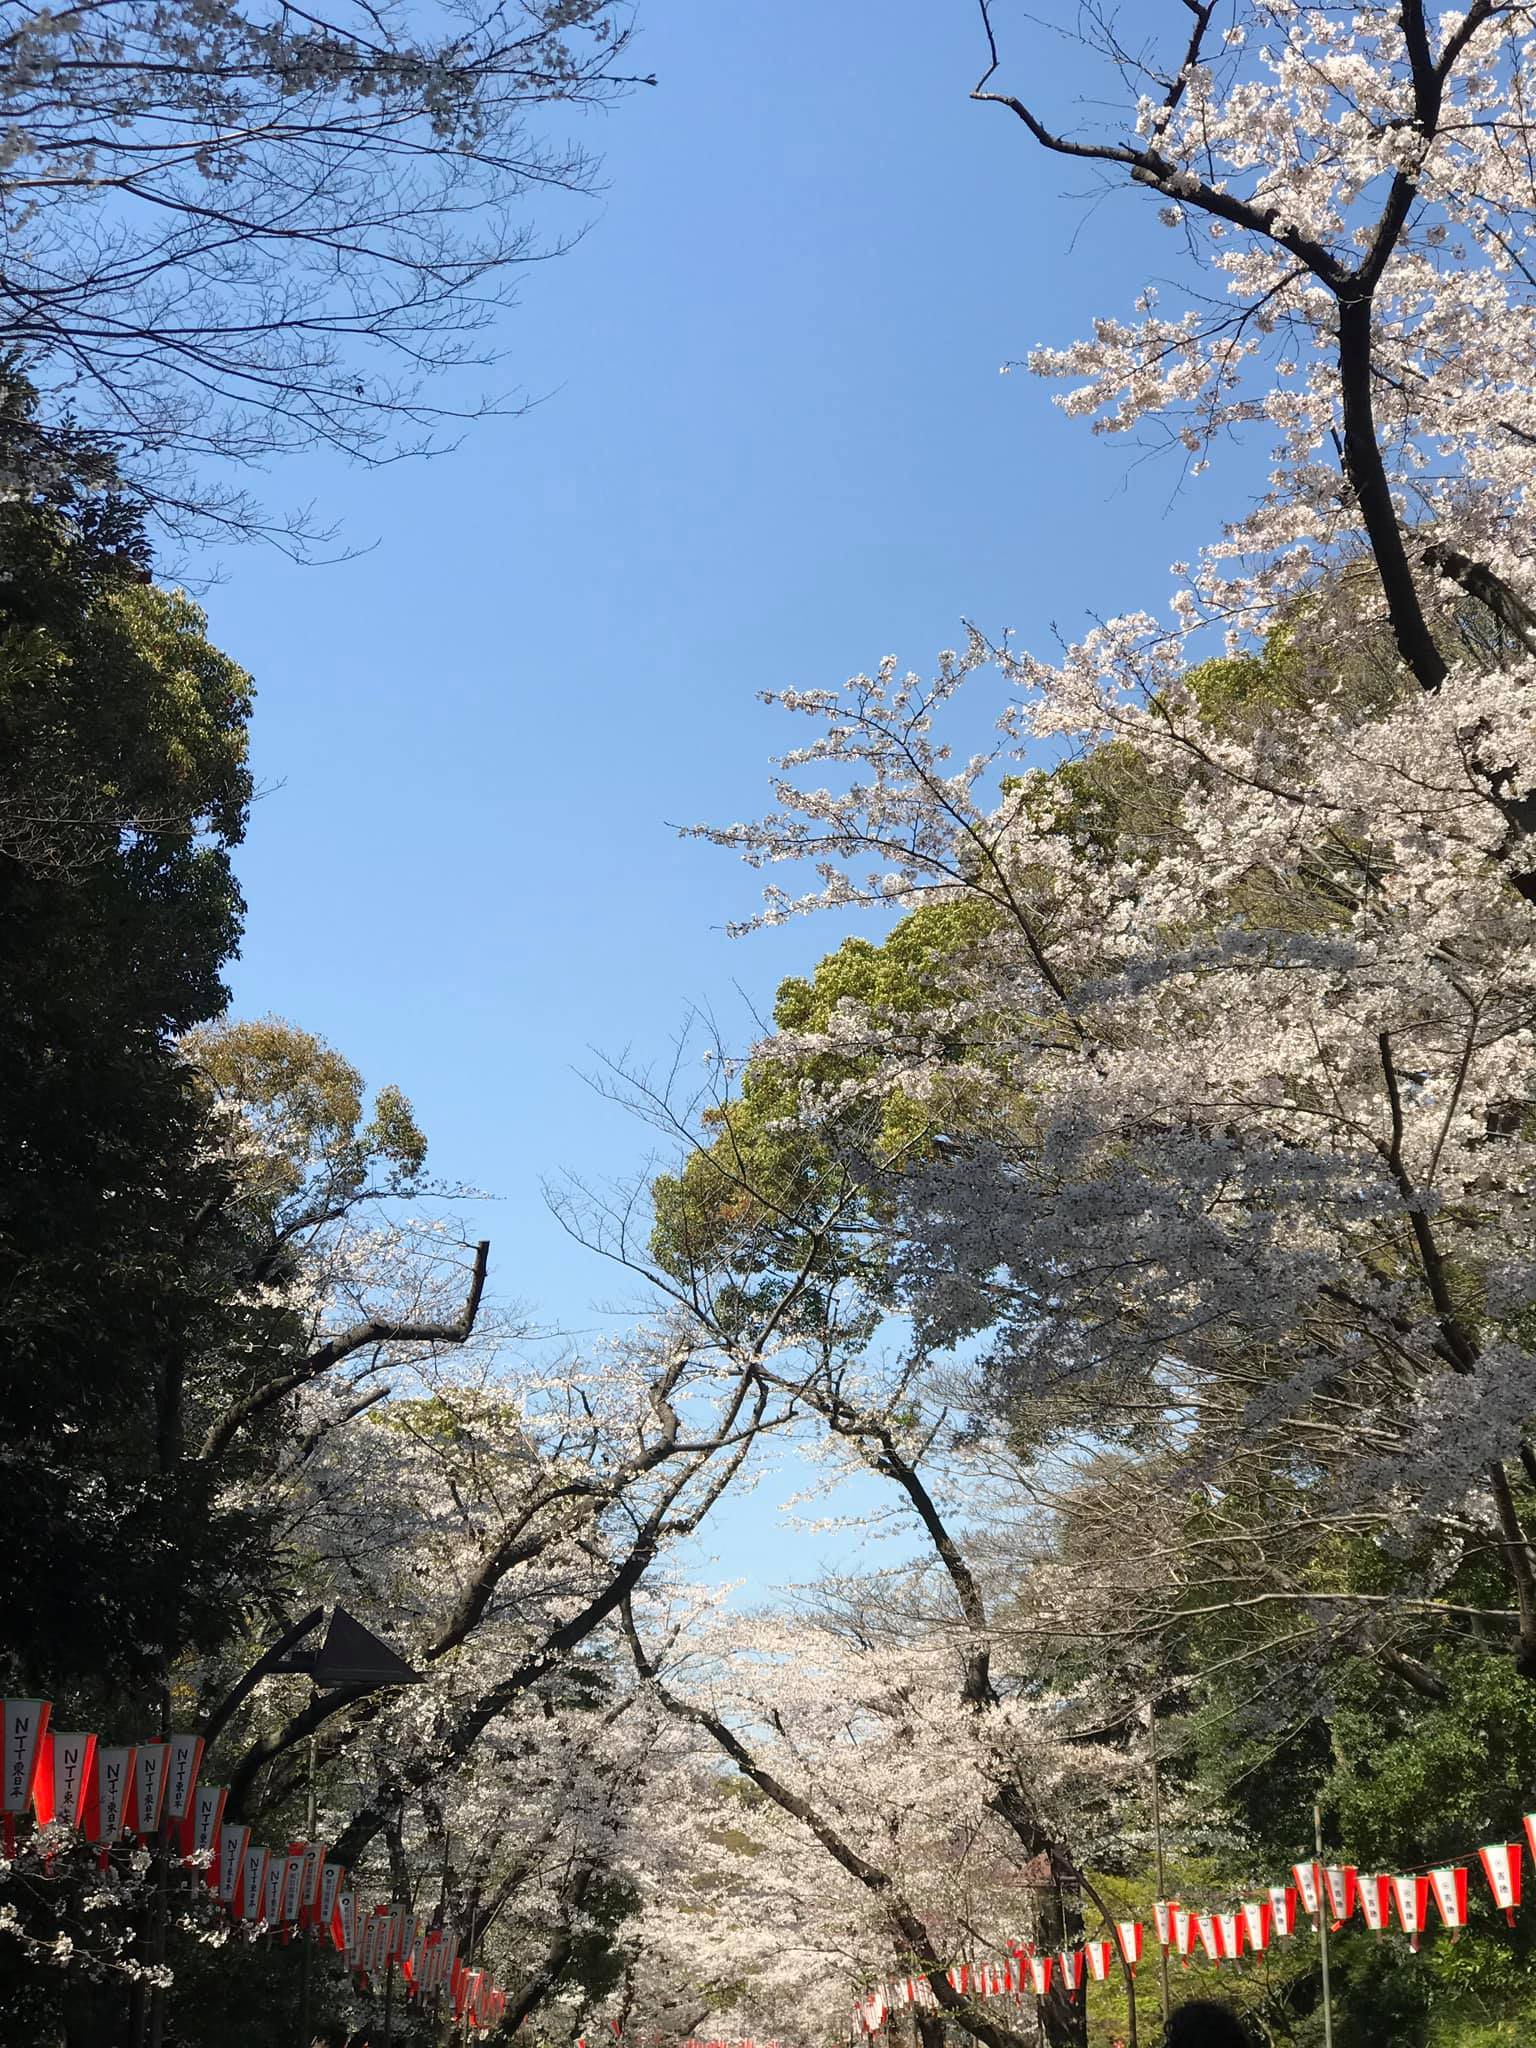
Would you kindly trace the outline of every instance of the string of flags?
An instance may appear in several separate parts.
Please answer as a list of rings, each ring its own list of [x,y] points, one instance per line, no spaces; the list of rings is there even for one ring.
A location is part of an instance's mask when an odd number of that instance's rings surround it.
[[[96,1849],[100,1869],[108,1869],[112,1851],[124,1843],[173,1849],[216,1906],[250,1933],[329,1940],[363,1993],[375,1990],[397,1970],[409,2000],[447,2000],[455,2020],[483,2030],[503,2018],[509,2000],[487,1972],[460,1958],[458,1934],[392,1898],[369,1904],[321,1843],[294,1841],[274,1850],[254,1841],[251,1827],[224,1820],[227,1788],[201,1783],[203,1738],[184,1734],[125,1746],[103,1744],[95,1734],[58,1732],[50,1726],[51,1702],[7,1699],[0,1703],[0,1814],[5,1859],[39,1855],[46,1873],[60,1852],[56,1835],[62,1826]],[[23,1844],[19,1834],[30,1818],[48,1834]]]
[[[1355,1866],[1313,1863],[1294,1864],[1286,1882],[1268,1886],[1266,1896],[1219,1912],[1187,1909],[1176,1899],[1155,1901],[1151,1928],[1157,1947],[1187,1963],[1197,1949],[1209,1963],[1238,1962],[1246,1954],[1263,1954],[1275,1940],[1294,1937],[1300,1919],[1315,1933],[1324,1912],[1330,1932],[1339,1932],[1356,1912],[1378,1936],[1389,1931],[1394,1917],[1414,1953],[1431,1925],[1431,1906],[1453,1941],[1468,1922],[1469,1865],[1454,1864],[1410,1874],[1363,1873]],[[1146,1924],[1136,1919],[1113,1922],[1113,1936],[1039,1954],[1029,1944],[1013,1944],[1008,1960],[958,1962],[943,1971],[950,1988],[972,1999],[1031,1994],[1043,2001],[1055,1987],[1074,2001],[1085,1982],[1106,1983],[1122,1968],[1133,1975],[1142,1959]],[[868,2037],[880,2031],[897,2006],[937,2006],[930,1977],[925,1974],[876,1986],[854,2006],[855,2029]],[[1493,1902],[1512,1926],[1521,1900],[1522,1843],[1488,1843],[1476,1853]],[[1536,1870],[1536,1812],[1523,1816],[1525,1842]]]

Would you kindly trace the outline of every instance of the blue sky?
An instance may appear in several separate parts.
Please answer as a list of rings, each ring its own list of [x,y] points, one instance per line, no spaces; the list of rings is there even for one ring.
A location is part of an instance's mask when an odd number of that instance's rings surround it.
[[[521,308],[507,317],[505,378],[544,400],[521,420],[484,424],[452,458],[373,472],[291,464],[270,480],[280,502],[314,495],[365,556],[309,571],[255,550],[233,559],[207,600],[216,639],[258,679],[255,766],[264,794],[239,865],[250,909],[244,955],[231,979],[237,1012],[286,1014],[413,1098],[440,1174],[490,1189],[495,1291],[570,1331],[606,1327],[634,1288],[568,1241],[544,1208],[541,1183],[565,1170],[622,1181],[644,1165],[650,1137],[587,1087],[595,1051],[661,1061],[690,1007],[707,1006],[739,1040],[781,976],[806,966],[844,934],[827,923],[731,942],[720,928],[755,903],[755,877],[669,829],[681,820],[742,818],[764,807],[766,760],[782,737],[758,690],[835,683],[891,653],[923,670],[968,617],[1032,641],[1167,594],[1166,567],[1228,513],[1213,475],[1179,492],[1177,468],[1060,417],[1044,384],[997,370],[1036,342],[1070,339],[1098,312],[1119,313],[1176,250],[1138,195],[1094,199],[1090,178],[1035,152],[1012,117],[966,98],[978,69],[979,25],[970,0],[643,0],[638,63],[661,81],[589,125],[607,164],[603,201],[544,219],[591,230],[571,255],[529,271]],[[1020,8],[1012,31],[1039,99],[1070,115],[1069,51],[1028,28]],[[721,1529],[727,1564],[763,1531],[762,1498]]]

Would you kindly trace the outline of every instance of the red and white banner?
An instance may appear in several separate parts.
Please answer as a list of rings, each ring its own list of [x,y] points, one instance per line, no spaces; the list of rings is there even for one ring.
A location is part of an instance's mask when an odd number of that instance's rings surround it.
[[[1110,1941],[1101,1939],[1084,1943],[1084,1950],[1092,1979],[1097,1982],[1106,1982],[1110,1976],[1112,1948]]]
[[[1116,1935],[1121,1955],[1133,1973],[1141,1958],[1143,1938],[1143,1925],[1139,1920],[1114,1922]]]
[[[1269,1943],[1272,1920],[1272,1906],[1266,1902],[1244,1902],[1241,1909],[1248,1948],[1252,1953],[1261,1954],[1266,1951]]]
[[[255,1922],[264,1918],[265,1895],[269,1858],[268,1852],[263,1846],[247,1846],[243,1860],[241,1883],[242,1916],[248,1921]]]
[[[1478,1850],[1479,1857],[1496,1905],[1504,1911],[1508,1924],[1514,1926],[1514,1909],[1520,1904],[1521,1886],[1521,1847],[1518,1843],[1486,1845]]]
[[[1223,1956],[1222,1933],[1217,1917],[1210,1913],[1198,1912],[1193,1916],[1202,1947],[1210,1961],[1220,1961]]]
[[[1466,1924],[1467,1900],[1467,1869],[1462,1866],[1433,1869],[1429,1872],[1431,1889],[1442,1919],[1454,1937]]]
[[[1373,1931],[1380,1933],[1388,1926],[1390,1914],[1391,1888],[1389,1877],[1383,1873],[1357,1876],[1357,1893],[1363,1918]]]
[[[1224,1955],[1227,1959],[1237,1960],[1241,1957],[1245,1922],[1240,1911],[1221,1912],[1216,1916]]]
[[[158,1831],[166,1789],[169,1743],[157,1742],[136,1745],[129,1826],[141,1841],[151,1839]]]
[[[218,1882],[214,1853],[220,1841],[223,1814],[228,1790],[222,1786],[207,1786],[198,1784],[193,1795],[190,1813],[180,1824],[179,1837],[181,1855],[185,1861],[202,1863],[206,1870],[208,1884],[213,1888]]]
[[[1294,1934],[1298,1895],[1296,1888],[1290,1885],[1271,1885],[1268,1889],[1271,1913],[1271,1931],[1275,1938],[1288,1938]]]
[[[1356,1897],[1357,1869],[1353,1866],[1330,1866],[1325,1869],[1324,1874],[1333,1930],[1337,1931],[1352,1914]]]
[[[92,1772],[86,1799],[85,1830],[88,1839],[101,1845],[104,1851],[120,1839],[126,1828],[134,1766],[135,1750],[130,1747],[104,1747],[98,1744],[92,1762]]]
[[[1043,1956],[1033,1955],[1029,1958],[1029,1970],[1032,1990],[1037,1998],[1044,1999],[1049,1995],[1052,1972],[1052,1957],[1048,1955]]]
[[[1186,1968],[1197,1936],[1196,1915],[1181,1906],[1174,1909],[1173,1924],[1176,1951]]]
[[[1173,1916],[1178,1909],[1178,1900],[1159,1900],[1154,1903],[1154,1918],[1159,1945],[1167,1949],[1174,1941]]]
[[[1308,1917],[1316,1921],[1320,1907],[1320,1872],[1317,1863],[1293,1864],[1292,1872],[1303,1907]]]
[[[1410,1951],[1417,1952],[1420,1935],[1425,1931],[1428,1906],[1429,1880],[1426,1875],[1404,1876],[1392,1875],[1391,1882],[1394,1901],[1400,1923],[1410,1938]]]
[[[33,1805],[38,1822],[43,1826],[56,1821],[78,1829],[82,1826],[96,1742],[94,1734],[48,1732],[42,1738],[33,1786]]]
[[[243,1917],[242,1890],[245,1858],[249,1845],[250,1829],[243,1826],[225,1825],[220,1828],[218,1863],[218,1897],[234,1917]]]
[[[1056,1959],[1061,1982],[1069,1997],[1074,1999],[1083,1980],[1084,1956],[1081,1948],[1058,1950]]]
[[[39,1765],[41,1747],[48,1725],[52,1705],[49,1701],[5,1699],[0,1727],[0,1812],[3,1816],[3,1835],[5,1855],[12,1856],[15,1850],[15,1820],[31,1806],[35,1778]]]
[[[180,1823],[189,1817],[198,1780],[204,1747],[203,1737],[191,1735],[173,1735],[170,1740],[166,1780],[164,1815],[169,1822]]]
[[[318,1894],[314,1916],[315,1924],[324,1935],[334,1939],[333,1927],[343,1878],[345,1874],[343,1866],[331,1858],[324,1858],[320,1870]]]

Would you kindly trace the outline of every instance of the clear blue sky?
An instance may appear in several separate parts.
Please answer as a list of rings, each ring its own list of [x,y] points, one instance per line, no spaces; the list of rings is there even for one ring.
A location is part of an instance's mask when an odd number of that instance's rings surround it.
[[[649,1136],[585,1087],[593,1049],[662,1059],[689,1006],[705,1005],[745,1036],[737,983],[758,1003],[843,935],[828,923],[730,942],[720,928],[755,903],[756,879],[720,853],[674,837],[671,822],[750,816],[763,806],[766,759],[782,735],[757,690],[834,683],[892,653],[919,669],[960,636],[963,617],[1031,639],[1167,595],[1166,567],[1226,512],[1214,475],[1176,496],[1177,470],[1059,416],[1046,386],[998,365],[1114,312],[1176,251],[1138,195],[1093,200],[1090,178],[1035,152],[1011,116],[968,102],[980,41],[971,0],[642,0],[639,65],[660,81],[591,125],[608,188],[575,252],[528,273],[521,309],[507,317],[508,379],[548,399],[521,421],[483,425],[454,457],[377,472],[291,464],[270,481],[282,503],[314,493],[366,557],[311,571],[254,551],[234,559],[208,600],[215,638],[256,675],[255,772],[266,788],[240,862],[250,921],[233,984],[237,1012],[286,1014],[344,1049],[372,1083],[396,1080],[417,1105],[438,1173],[493,1189],[494,1287],[568,1330],[597,1328],[632,1289],[569,1242],[543,1208],[541,1181],[566,1169],[623,1180],[644,1162]],[[1029,29],[1019,10],[1014,30],[1040,100],[1070,113],[1069,52]]]

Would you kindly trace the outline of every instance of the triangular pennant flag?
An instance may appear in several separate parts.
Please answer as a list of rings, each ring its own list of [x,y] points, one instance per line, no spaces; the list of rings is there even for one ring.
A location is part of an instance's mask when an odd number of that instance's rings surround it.
[[[1496,1905],[1504,1911],[1508,1924],[1514,1926],[1514,1909],[1520,1904],[1521,1886],[1521,1846],[1517,1843],[1505,1844],[1491,1844],[1480,1848],[1478,1853]]]
[[[1096,1940],[1084,1943],[1084,1952],[1093,1981],[1104,1983],[1110,1977],[1111,1943],[1107,1940]]]
[[[1217,1918],[1224,1958],[1237,1961],[1241,1956],[1245,1922],[1242,1914],[1236,1911],[1218,1913]]]
[[[1049,1994],[1052,1972],[1052,1956],[1030,1956],[1029,1963],[1032,1988],[1036,1997],[1040,1999],[1046,1998]]]
[[[1178,1906],[1178,1900],[1157,1900],[1154,1904],[1154,1913],[1158,1942],[1165,1949],[1171,1945],[1174,1938],[1172,1917]]]
[[[1458,1866],[1430,1870],[1429,1877],[1434,1897],[1444,1923],[1452,1932],[1453,1940],[1466,1923],[1467,1897],[1467,1871],[1465,1867]]]
[[[1267,1950],[1272,1922],[1272,1908],[1268,1902],[1244,1902],[1241,1909],[1248,1948],[1252,1953],[1261,1954]]]
[[[1362,1915],[1370,1928],[1380,1934],[1387,1925],[1390,1912],[1390,1881],[1385,1873],[1358,1876],[1357,1889]]]
[[[1294,1932],[1298,1895],[1296,1887],[1285,1885],[1271,1885],[1268,1889],[1271,1914],[1271,1932],[1275,1938],[1289,1938]]]
[[[1293,1864],[1292,1869],[1302,1904],[1309,1918],[1316,1920],[1319,1914],[1320,1902],[1320,1873],[1318,1864]]]
[[[1084,1956],[1081,1948],[1063,1949],[1057,1952],[1060,1980],[1067,1992],[1069,1999],[1074,1999],[1083,1980]]]
[[[1332,1931],[1337,1931],[1353,1912],[1356,1893],[1357,1872],[1355,1866],[1330,1866],[1325,1869],[1324,1875],[1331,1914]]]
[[[1121,1953],[1129,1969],[1133,1972],[1140,1960],[1142,1951],[1143,1927],[1141,1921],[1117,1921],[1114,1926]]]
[[[1417,1953],[1420,1936],[1426,1927],[1429,1886],[1429,1879],[1425,1876],[1394,1876],[1390,1879],[1400,1924],[1410,1937],[1410,1950]]]

